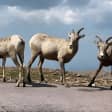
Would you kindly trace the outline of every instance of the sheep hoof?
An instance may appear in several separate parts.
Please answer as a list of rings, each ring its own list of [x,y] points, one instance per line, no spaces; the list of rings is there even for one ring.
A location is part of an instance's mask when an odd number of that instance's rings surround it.
[[[45,84],[49,82],[46,80],[42,80],[38,83],[42,84],[45,83]]]
[[[32,83],[32,82],[31,78],[29,81],[28,79],[28,83]]]
[[[92,87],[92,83],[90,83],[89,82],[88,87]]]
[[[26,87],[25,83],[24,85],[23,83],[23,87]]]
[[[26,84],[23,80],[23,87],[26,87]]]
[[[66,83],[65,86],[66,88],[70,88],[72,86],[70,84]]]
[[[110,88],[112,91],[112,86]]]
[[[95,87],[96,86],[95,83],[91,83],[87,86],[90,87]]]
[[[4,82],[6,82],[6,78],[4,76],[3,81]]]
[[[61,85],[64,85],[64,82],[61,82]]]
[[[16,87],[19,87],[19,83],[18,84],[17,82]]]
[[[48,83],[48,81],[46,80],[43,82]]]
[[[18,87],[19,87],[19,83],[18,85],[15,86]]]
[[[30,77],[27,77],[27,79],[28,83],[32,83],[32,81]]]

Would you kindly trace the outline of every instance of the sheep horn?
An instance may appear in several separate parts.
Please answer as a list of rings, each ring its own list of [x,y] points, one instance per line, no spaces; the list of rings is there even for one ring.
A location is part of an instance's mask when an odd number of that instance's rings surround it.
[[[96,35],[96,38],[99,39],[100,42],[102,42],[102,38],[101,40],[100,36]]]
[[[84,28],[81,28],[77,33],[79,34],[83,29],[84,31]]]
[[[106,39],[106,43],[110,42],[109,41],[110,39],[111,41],[112,37],[109,37]]]

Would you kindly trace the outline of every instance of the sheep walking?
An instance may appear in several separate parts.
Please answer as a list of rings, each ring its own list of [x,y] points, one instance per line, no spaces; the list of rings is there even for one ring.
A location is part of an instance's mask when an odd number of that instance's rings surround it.
[[[100,60],[100,64],[99,67],[91,81],[88,86],[90,86],[91,87],[95,80],[97,76],[101,70],[103,66],[112,66],[112,41],[110,41],[112,38],[112,37],[107,38],[106,42],[105,40],[104,42],[99,36],[95,36],[99,39],[98,40],[96,43],[99,51],[98,53],[98,57],[97,55],[99,62]],[[111,70],[111,76],[112,74],[112,68]]]
[[[44,81],[44,78],[42,70],[42,66],[44,62],[44,59],[53,60],[55,60],[59,62],[61,68],[62,76],[60,77],[62,85],[63,83],[64,85],[65,77],[65,69],[64,64],[70,61],[73,57],[74,56],[75,56],[78,50],[79,39],[80,39],[86,35],[80,35],[80,32],[85,28],[81,28],[81,29],[77,31],[79,32],[74,32],[74,30],[70,33],[68,34],[69,38],[70,39],[64,39],[60,38],[52,37],[46,34],[40,33],[33,35],[29,42],[29,43],[31,50],[31,58],[28,64],[27,77],[28,81],[31,82],[30,74],[30,70],[31,66],[38,55],[39,57],[39,61],[38,65],[40,74],[40,80],[43,81]]]
[[[5,74],[5,68],[6,58],[9,57],[11,58],[19,70],[19,80],[17,82],[16,86],[17,86],[19,87],[22,76],[23,68],[24,57],[24,53],[25,43],[21,36],[17,35],[12,35],[12,36],[5,38],[0,38],[0,57],[2,60],[3,75],[3,79],[4,83],[6,81]],[[23,78],[23,86],[25,86],[24,77]]]

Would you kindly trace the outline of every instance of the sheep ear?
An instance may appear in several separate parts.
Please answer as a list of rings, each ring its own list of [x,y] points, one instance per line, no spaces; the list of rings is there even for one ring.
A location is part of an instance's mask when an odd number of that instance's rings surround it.
[[[68,33],[68,39],[72,38],[70,37],[71,33]]]

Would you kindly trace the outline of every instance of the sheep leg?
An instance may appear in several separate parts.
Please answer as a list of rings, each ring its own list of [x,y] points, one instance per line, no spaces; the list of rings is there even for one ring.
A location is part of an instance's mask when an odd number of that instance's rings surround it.
[[[65,70],[64,63],[62,62],[60,62],[61,71],[62,75],[60,76],[61,84],[64,85],[65,81]]]
[[[5,70],[6,58],[4,58],[2,59],[2,63],[3,75],[3,82],[6,82],[5,74]]]
[[[110,88],[112,91],[112,86]]]
[[[11,57],[13,61],[19,70],[19,78],[16,84],[16,87],[19,87],[21,80],[22,68],[22,66],[20,66],[19,62],[18,62],[16,54],[14,53]]]
[[[23,65],[24,59],[24,52],[20,53],[18,53],[19,58],[21,65],[21,71],[23,75],[23,87],[25,87],[25,77]]]
[[[43,61],[44,63],[44,59],[41,55],[40,58],[40,59],[38,64],[40,76],[40,83],[45,80],[44,77],[42,69]]]
[[[30,76],[30,72],[31,66],[35,60],[37,56],[37,54],[36,54],[32,56],[28,64],[27,75],[27,79],[30,84],[32,81]]]
[[[112,65],[111,67],[111,77],[112,75]],[[112,90],[112,86],[111,84],[111,88]]]
[[[88,86],[91,87],[92,87],[92,85],[94,82],[97,76],[101,70],[103,66],[101,63],[100,65],[94,76]]]
[[[111,67],[111,72],[110,73],[112,77],[112,65]]]

